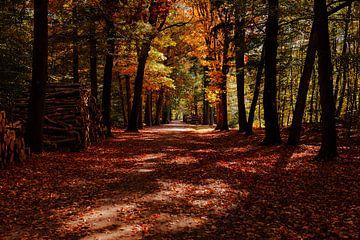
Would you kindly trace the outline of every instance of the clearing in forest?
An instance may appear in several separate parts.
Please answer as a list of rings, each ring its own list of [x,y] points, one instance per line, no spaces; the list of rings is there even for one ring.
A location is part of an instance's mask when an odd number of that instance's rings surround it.
[[[175,123],[162,127],[147,128],[138,134],[115,130],[114,137],[103,144],[79,153],[46,153],[32,156],[32,162],[0,171],[0,239],[331,239],[346,238],[359,239],[360,211],[359,201],[360,163],[359,146],[341,143],[339,150],[341,157],[337,162],[318,164],[309,162],[316,154],[319,147],[316,139],[307,139],[308,145],[301,145],[297,148],[284,146],[264,147],[258,145],[264,135],[259,130],[254,136],[246,137],[234,131],[218,132],[204,127]],[[316,136],[316,132],[308,131],[307,136]]]

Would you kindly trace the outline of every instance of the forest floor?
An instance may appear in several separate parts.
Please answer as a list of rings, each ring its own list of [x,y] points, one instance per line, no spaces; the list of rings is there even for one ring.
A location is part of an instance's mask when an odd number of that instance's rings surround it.
[[[340,158],[335,162],[318,164],[310,161],[316,154],[319,148],[319,133],[317,129],[306,131],[304,144],[296,148],[283,145],[270,147],[258,146],[264,136],[262,130],[248,138],[234,131],[220,132],[204,127],[176,123],[161,127],[147,128],[137,135],[114,129],[114,137],[103,144],[79,153],[47,153],[32,156],[32,160],[21,166],[13,166],[0,172],[0,239],[336,239],[343,238],[360,239],[360,152],[359,139],[350,141],[339,141]]]

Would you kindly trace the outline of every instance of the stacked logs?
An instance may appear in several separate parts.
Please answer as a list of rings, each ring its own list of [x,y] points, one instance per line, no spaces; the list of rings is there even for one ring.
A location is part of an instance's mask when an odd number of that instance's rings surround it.
[[[77,151],[85,148],[93,143],[101,142],[104,138],[104,128],[102,124],[101,112],[95,98],[90,96],[87,90],[81,90],[79,84],[48,84],[45,101],[44,122],[43,133],[45,150],[50,151]],[[26,115],[29,102],[29,94],[24,92],[24,97],[17,100],[13,113],[13,118],[25,122],[28,115]]]
[[[7,120],[5,110],[0,113],[0,167],[2,168],[6,166],[14,163],[18,163],[26,161],[29,151],[25,146],[24,135],[24,130],[23,125],[19,122],[12,123]]]

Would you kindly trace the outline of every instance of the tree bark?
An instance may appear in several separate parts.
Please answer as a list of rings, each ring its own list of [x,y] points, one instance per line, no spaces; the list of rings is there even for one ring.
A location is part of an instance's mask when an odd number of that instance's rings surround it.
[[[28,114],[28,119],[26,127],[26,137],[28,146],[30,147],[32,152],[42,152],[43,148],[43,121],[45,102],[46,85],[48,77],[48,0],[34,0],[34,38],[33,49],[32,72],[32,79],[30,93],[30,98]]]
[[[277,51],[278,43],[277,38],[279,26],[278,27],[279,4],[278,0],[268,0],[268,10],[269,12],[266,27],[265,54],[265,78],[263,102],[264,107],[265,129],[265,138],[261,144],[268,145],[277,144],[281,143],[280,131],[279,127],[278,118],[277,105],[276,101],[277,91],[276,81],[277,73],[276,65],[277,61]]]
[[[229,71],[228,61],[228,57],[230,45],[230,40],[229,31],[225,26],[224,31],[224,44],[223,48],[222,65],[222,69],[221,96],[220,95],[221,103],[221,122],[219,126],[219,130],[224,131],[225,131],[229,130],[228,123],[227,99],[227,75]]]
[[[78,27],[78,16],[77,7],[75,6],[72,11],[73,27],[73,37],[72,41],[73,47],[73,82],[75,83],[79,83],[79,54]]]
[[[260,91],[260,89],[262,77],[264,66],[265,54],[265,50],[264,45],[261,54],[260,61],[257,70],[256,79],[255,83],[254,94],[251,105],[249,113],[248,121],[248,125],[246,131],[246,135],[252,135],[253,133],[253,125],[256,107]],[[261,121],[260,118],[259,121]]]
[[[126,110],[124,96],[124,91],[122,81],[122,76],[120,75],[118,76],[119,84],[119,92],[121,112],[123,116],[123,120],[124,126],[127,126],[128,125],[127,121]]]
[[[130,81],[130,77],[129,75],[125,75],[125,85],[126,93],[127,113],[127,118],[129,124],[129,119],[131,112],[131,90]]]
[[[141,98],[143,86],[144,75],[146,62],[149,55],[150,48],[151,44],[151,40],[147,38],[142,44],[140,52],[138,58],[138,64],[137,71],[135,79],[134,95],[133,102],[129,119],[129,125],[127,129],[127,131],[132,132],[138,132],[138,119],[140,111],[142,107],[142,103]]]
[[[246,2],[244,0],[240,0],[240,4],[236,4],[235,13],[235,34],[234,38],[235,50],[236,79],[237,85],[238,110],[238,118],[239,132],[246,132],[248,126],[247,121],[245,103],[245,64],[244,60],[245,52],[245,21],[244,14],[240,13],[241,9],[245,11]]]
[[[108,137],[111,136],[111,96],[112,76],[113,62],[114,58],[115,46],[115,28],[114,24],[112,20],[107,19],[106,21],[107,43],[107,50],[105,67],[104,72],[104,73],[103,96],[102,101],[103,121],[106,128],[106,134]]]
[[[141,101],[140,99],[141,103],[138,117],[138,128],[139,130],[143,129],[143,95],[141,95]]]
[[[202,123],[204,125],[209,125],[210,121],[210,105],[206,98],[206,90],[208,86],[209,83],[207,73],[208,73],[208,69],[209,68],[205,67],[204,68],[203,74],[204,72],[203,81],[203,106]]]
[[[329,39],[328,20],[326,5],[326,0],[314,0],[314,18],[315,24],[318,24],[317,33],[318,41],[316,41],[317,51],[318,49],[318,69],[320,92],[320,101],[322,112],[321,111],[322,137],[321,148],[315,160],[324,161],[329,161],[335,159],[337,155],[336,135],[335,116],[335,106],[333,94],[332,69],[330,43]]]
[[[95,21],[91,21],[90,26],[90,35],[89,39],[90,49],[90,72],[91,90],[91,94],[94,98],[98,99],[98,92],[97,73],[97,49],[96,30],[96,26]]]
[[[150,127],[152,126],[152,91],[148,91],[147,94],[146,98],[145,115],[145,124]]]
[[[342,62],[341,60],[342,68],[342,72],[343,78],[341,91],[340,92],[338,106],[336,110],[336,116],[338,119],[340,115],[343,107],[343,105],[345,94],[346,87],[348,79],[347,80],[348,68],[349,66],[347,56],[346,58],[347,52],[348,36],[350,19],[352,10],[351,5],[349,5],[345,21],[345,26],[343,44],[341,58],[342,56]],[[335,102],[337,97],[336,95],[335,100]]]
[[[164,100],[164,94],[165,90],[162,86],[159,92],[158,98],[156,106],[156,112],[155,116],[154,125],[160,125],[160,121],[162,109],[163,104]]]
[[[316,54],[316,46],[315,39],[316,41],[317,28],[314,22],[312,26],[304,65],[302,74],[300,79],[300,83],[298,91],[297,99],[293,116],[292,124],[291,125],[287,144],[292,145],[298,145],[300,141],[301,131],[301,127],[304,113],[306,105],[306,101],[311,77],[313,71]]]

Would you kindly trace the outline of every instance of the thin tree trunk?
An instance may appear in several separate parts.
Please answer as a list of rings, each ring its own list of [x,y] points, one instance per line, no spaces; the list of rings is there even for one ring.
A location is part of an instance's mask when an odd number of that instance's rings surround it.
[[[145,123],[146,125],[151,127],[152,125],[152,91],[148,91],[146,97],[145,115]]]
[[[219,130],[225,131],[229,130],[228,123],[227,99],[227,75],[229,71],[228,60],[228,56],[230,45],[230,38],[229,34],[230,34],[227,28],[225,28],[224,31],[224,40],[223,53],[222,60],[223,58],[222,67],[222,74],[221,91],[222,89],[221,98],[221,110],[222,122],[220,127]]]
[[[258,99],[260,93],[260,89],[263,71],[264,67],[265,55],[265,49],[263,45],[259,64],[257,70],[256,79],[255,83],[254,94],[251,105],[249,113],[248,124],[246,135],[252,135],[253,133],[253,125],[256,107]],[[259,121],[261,121],[260,117],[259,116]],[[259,111],[260,113],[260,108]]]
[[[30,147],[32,152],[42,152],[43,148],[43,121],[45,101],[45,94],[48,75],[48,0],[34,0],[34,38],[33,49],[32,72],[32,79],[30,93],[30,98],[27,122],[26,127],[26,137],[28,146]]]
[[[340,115],[342,110],[345,94],[346,87],[348,79],[347,77],[348,69],[348,61],[346,56],[347,54],[348,35],[350,19],[352,10],[351,5],[349,5],[345,21],[345,25],[344,36],[342,52],[342,73],[343,77],[342,86],[339,97],[339,101],[338,106],[336,110],[336,116],[338,119]]]
[[[138,119],[138,129],[141,129],[139,130],[143,129],[143,95],[141,95],[141,103],[140,107],[141,107],[139,112]]]
[[[335,106],[333,93],[332,72],[331,53],[329,37],[328,20],[326,4],[326,0],[314,0],[314,20],[318,27],[318,35],[317,33],[318,41],[316,41],[318,53],[318,71],[320,91],[320,100],[322,112],[321,116],[322,120],[322,139],[320,151],[315,160],[324,161],[333,160],[337,155],[336,135],[335,116]]]
[[[214,125],[214,108],[210,106],[209,108],[210,108],[209,112],[210,110],[210,114],[209,125],[212,125],[210,126]]]
[[[297,99],[293,116],[292,125],[291,125],[287,144],[292,145],[298,145],[300,141],[301,131],[301,127],[304,113],[306,105],[307,96],[312,72],[313,72],[315,59],[316,55],[316,43],[315,43],[317,31],[317,26],[313,22],[312,26],[304,65],[302,74],[300,79],[300,83],[298,91]]]
[[[124,127],[128,125],[127,120],[125,104],[124,95],[124,91],[122,81],[122,76],[120,75],[118,76],[119,84],[119,95],[120,99],[121,111],[123,118]]]
[[[156,106],[156,111],[154,125],[160,125],[160,121],[161,115],[164,99],[164,94],[165,90],[164,87],[160,87],[162,88],[160,89],[158,98]]]
[[[129,123],[129,119],[131,111],[131,90],[130,81],[130,77],[129,75],[125,75],[125,82],[126,94],[127,114],[128,123]]]
[[[239,4],[236,4],[235,13],[235,34],[234,38],[235,48],[235,55],[236,75],[237,87],[238,109],[238,118],[239,132],[246,132],[248,124],[247,121],[245,103],[245,64],[244,60],[245,52],[245,19],[243,15],[240,11],[246,11],[245,7],[247,1],[241,0]]]
[[[314,106],[314,100],[316,87],[316,83],[315,74],[313,74],[312,81],[312,89],[310,102],[309,119],[310,124],[314,123],[313,122]]]
[[[107,43],[107,50],[105,67],[104,72],[104,73],[103,96],[102,101],[103,121],[106,128],[106,134],[108,137],[111,136],[111,118],[110,120],[111,112],[111,94],[112,76],[113,62],[114,58],[115,46],[115,39],[114,41],[115,33],[115,28],[114,24],[111,19],[106,21]]]
[[[72,41],[73,47],[73,82],[75,83],[79,83],[79,52],[78,33],[78,18],[77,7],[75,6],[72,11],[73,27],[73,34],[72,32],[73,37]]]
[[[90,26],[90,36],[89,40],[90,48],[90,71],[91,91],[91,95],[95,98],[97,99],[98,97],[98,92],[97,73],[97,49],[96,30],[96,26],[95,21],[91,21]]]
[[[278,25],[279,4],[278,0],[268,0],[268,6],[269,14],[266,26],[265,54],[265,77],[264,92],[263,103],[264,107],[265,127],[265,138],[261,144],[268,145],[277,144],[281,143],[280,130],[278,120],[277,104],[276,102],[277,88],[276,83],[277,71],[276,67],[277,63],[277,51],[278,43],[277,38],[279,26]]]

